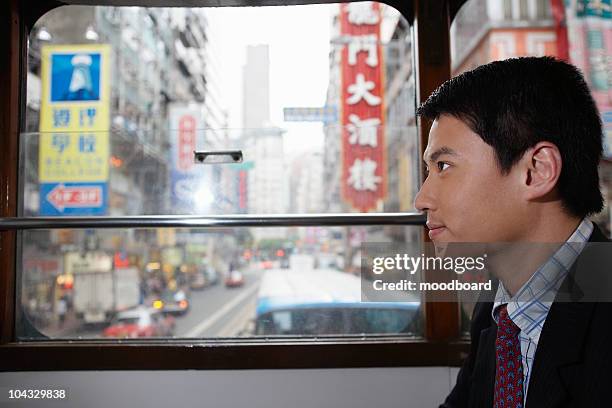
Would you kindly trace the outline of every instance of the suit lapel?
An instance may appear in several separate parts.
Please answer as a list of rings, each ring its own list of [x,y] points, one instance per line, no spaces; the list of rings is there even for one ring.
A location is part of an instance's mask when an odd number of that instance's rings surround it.
[[[581,362],[585,339],[595,304],[578,301],[585,294],[580,291],[580,285],[575,285],[577,260],[572,268],[560,289],[555,300],[550,309],[543,328],[535,355],[528,388],[526,406],[531,407],[554,407],[559,405],[570,397],[569,387],[571,368]],[[604,242],[608,241],[596,226],[588,242]],[[584,272],[596,274],[602,271],[593,270]]]
[[[472,389],[478,391],[472,394],[473,403],[469,407],[474,407],[489,408],[493,406],[493,396],[494,388],[496,363],[495,350],[495,342],[497,330],[496,324],[492,321],[491,326],[481,331],[478,350],[478,355],[473,372]]]
[[[595,223],[594,225],[594,229],[592,234],[589,240],[589,242],[611,242],[609,238],[604,235],[603,233]]]
[[[570,397],[568,387],[567,377],[573,365],[580,363],[584,342],[594,305],[590,303],[570,302],[555,302],[551,307],[539,340],[530,377],[530,381],[527,394],[526,406],[544,408],[557,406]]]

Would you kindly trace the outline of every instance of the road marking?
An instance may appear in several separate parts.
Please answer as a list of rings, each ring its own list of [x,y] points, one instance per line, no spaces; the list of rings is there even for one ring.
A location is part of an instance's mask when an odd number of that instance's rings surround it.
[[[200,337],[202,333],[220,320],[225,314],[229,312],[246,298],[252,295],[257,291],[259,284],[255,284],[231,300],[209,317],[201,322],[191,330],[182,337]]]
[[[240,312],[236,313],[235,317],[218,332],[218,337],[235,337],[239,336],[240,332],[246,328],[250,319],[255,318],[256,304],[256,298],[248,301],[244,308]],[[248,333],[249,336],[254,333]]]

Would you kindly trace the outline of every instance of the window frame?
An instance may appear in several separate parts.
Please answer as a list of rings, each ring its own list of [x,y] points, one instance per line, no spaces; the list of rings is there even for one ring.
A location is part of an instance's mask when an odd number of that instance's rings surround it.
[[[24,229],[28,222],[36,223],[42,219],[17,218],[18,199],[19,134],[22,130],[25,107],[28,33],[35,21],[47,11],[64,4],[55,1],[35,2],[24,0],[10,0],[0,5],[1,16],[9,16],[0,29],[0,77],[0,142],[0,287],[0,371],[95,370],[255,369],[438,366],[459,366],[467,354],[470,343],[461,337],[460,329],[459,304],[455,302],[424,303],[425,327],[424,338],[393,337],[361,340],[352,339],[311,341],[214,340],[160,340],[156,339],[135,341],[37,341],[19,342],[15,340],[16,302],[17,229]],[[450,22],[465,0],[434,1],[428,0],[394,1],[386,2],[401,12],[412,24],[416,73],[417,103],[423,102],[435,88],[450,77]],[[328,3],[335,0],[260,0],[257,5]],[[426,145],[431,122],[417,120],[421,154]],[[254,2],[247,0],[221,0],[225,6],[252,6]],[[142,6],[161,6],[162,0],[129,1]],[[97,1],[101,5],[122,5],[120,1]],[[284,220],[280,225],[287,226],[304,216],[297,216],[292,220]],[[61,220],[55,220],[54,228],[61,228]],[[424,229],[423,242],[430,241]],[[92,4],[78,0],[72,4]],[[421,181],[425,169],[420,165]],[[204,0],[202,6],[213,5]]]

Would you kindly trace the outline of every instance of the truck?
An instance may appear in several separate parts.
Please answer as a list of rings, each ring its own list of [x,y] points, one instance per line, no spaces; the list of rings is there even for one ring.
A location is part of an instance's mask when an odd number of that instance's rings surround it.
[[[290,269],[297,270],[311,270],[315,268],[316,259],[315,259],[314,255],[306,254],[293,254],[289,256],[289,265]]]
[[[82,324],[97,324],[108,323],[116,313],[129,309],[138,305],[141,301],[140,278],[139,270],[133,267],[118,269],[80,271],[76,268],[73,272],[74,280],[74,305],[76,316],[80,319]]]

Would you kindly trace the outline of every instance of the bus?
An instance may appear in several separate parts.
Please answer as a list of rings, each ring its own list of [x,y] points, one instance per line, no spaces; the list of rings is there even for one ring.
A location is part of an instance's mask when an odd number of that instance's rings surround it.
[[[417,333],[420,309],[420,302],[369,302],[361,300],[361,279],[352,274],[332,269],[277,269],[267,271],[262,280],[257,299],[255,327],[255,335],[266,336],[288,335],[311,336],[327,335],[392,334],[407,335]]]

